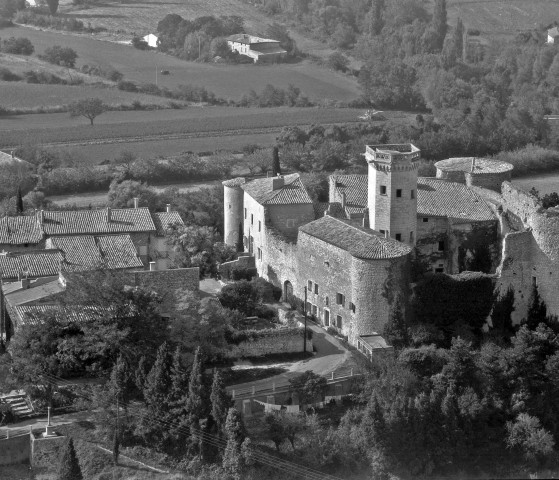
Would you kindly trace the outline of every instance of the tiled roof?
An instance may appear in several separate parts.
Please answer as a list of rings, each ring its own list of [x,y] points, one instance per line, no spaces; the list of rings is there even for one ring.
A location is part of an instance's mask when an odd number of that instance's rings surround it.
[[[276,177],[257,179],[243,185],[242,188],[246,192],[261,205],[274,204],[311,204],[312,201],[299,176],[298,173],[283,176],[284,185],[274,191],[272,187],[272,182],[278,178]]]
[[[0,244],[18,245],[22,245],[27,243],[36,244],[42,240],[43,236],[42,232],[35,216],[21,216],[9,217],[8,216],[0,218]]]
[[[56,250],[39,250],[29,252],[0,254],[0,271],[3,280],[17,279],[19,274],[24,273],[25,276],[33,278],[58,275],[63,257],[60,251]]]
[[[273,44],[251,45],[251,50],[260,54],[283,54],[288,52],[279,46],[279,43],[273,43]]]
[[[381,237],[378,233],[371,230],[355,226],[348,221],[328,216],[323,217],[300,227],[299,231],[317,238],[325,242],[347,251],[353,256],[357,258],[368,259],[385,259],[401,257],[410,253],[411,249],[409,246],[394,240]]]
[[[184,223],[178,212],[174,211],[169,212],[157,212],[153,214],[153,218],[156,229],[156,234],[159,236],[165,236],[166,232],[171,225],[184,225]]]
[[[116,269],[143,268],[142,261],[138,258],[136,249],[129,235],[119,235],[97,236],[83,235],[85,236],[56,237],[50,238],[47,242],[47,246],[58,249],[63,252],[64,260],[62,267],[64,271],[77,271],[92,270],[97,268]]]
[[[241,33],[239,34],[233,34],[226,38],[226,40],[234,42],[241,43],[249,45],[261,43],[268,43],[272,42],[275,43],[279,43],[279,41],[271,39],[268,39],[251,35]]]
[[[156,228],[148,208],[115,209],[111,209],[111,222],[108,221],[108,209],[92,210],[66,211],[44,211],[44,217],[43,228],[46,235],[75,235],[121,233],[144,232],[155,232]]]
[[[465,157],[456,157],[436,162],[435,167],[444,171],[461,171],[474,174],[499,173],[513,170],[514,166],[508,162],[484,159],[485,158]],[[473,161],[475,169],[472,173],[471,169]]]
[[[428,177],[419,177],[417,189],[417,216],[432,216],[445,217],[466,222],[475,221],[489,221],[495,219],[492,210],[480,196],[472,189],[464,185]],[[352,213],[362,213],[363,208],[367,207],[368,191],[367,175],[341,175],[336,177],[336,188],[339,193],[346,192],[347,212]]]
[[[31,325],[39,325],[41,324],[45,314],[52,313],[58,321],[70,323],[76,322],[77,323],[91,320],[102,317],[108,311],[95,306],[87,306],[79,305],[62,307],[58,305],[50,304],[45,305],[25,305],[15,306],[14,309],[18,318],[17,320],[18,326]]]
[[[328,211],[328,215],[338,218],[346,218],[345,212],[342,210],[341,203],[337,202],[314,202],[313,205],[315,213],[315,217],[316,219],[320,218],[324,216],[326,211]]]
[[[432,178],[418,177],[417,202],[417,215],[446,217],[463,222],[478,221],[490,221],[496,219],[491,209],[479,195],[465,185]]]
[[[20,287],[20,282],[14,282],[15,284],[13,290],[8,287],[12,286],[8,283],[3,290],[5,294],[5,299],[12,307],[37,301],[60,293],[64,291],[64,287],[59,281],[58,275],[57,277],[51,277],[39,279],[30,282],[30,287],[25,289]]]
[[[222,182],[222,185],[229,187],[235,187],[243,185],[246,181],[244,177],[237,177],[232,179],[228,180]]]

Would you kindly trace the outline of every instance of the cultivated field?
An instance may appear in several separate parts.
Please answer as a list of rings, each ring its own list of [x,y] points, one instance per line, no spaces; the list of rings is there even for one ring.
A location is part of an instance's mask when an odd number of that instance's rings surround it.
[[[90,97],[99,97],[107,104],[112,106],[121,104],[130,105],[136,100],[144,104],[167,106],[170,100],[162,97],[124,92],[114,87],[92,86],[50,85],[30,84],[22,82],[0,82],[0,106],[7,108],[21,109],[37,107],[51,107],[65,105],[78,100]],[[3,119],[0,119],[1,124],[5,123]]]
[[[184,84],[203,86],[221,97],[237,100],[252,89],[260,92],[267,83],[284,88],[291,84],[295,85],[311,98],[317,100],[326,99],[349,101],[358,97],[360,92],[356,79],[342,74],[324,69],[309,63],[260,66],[252,65],[227,65],[186,62],[175,57],[151,51],[140,51],[130,46],[97,40],[92,36],[66,34],[61,32],[43,31],[26,27],[12,27],[1,30],[1,36],[27,37],[35,46],[37,53],[42,53],[44,49],[54,45],[68,46],[77,51],[79,57],[76,64],[78,68],[85,64],[111,66],[123,73],[126,79],[147,83],[156,83],[156,71],[169,70],[171,75],[163,76],[159,75],[157,79],[159,85],[171,88]],[[124,10],[129,4],[118,4]]]
[[[125,141],[144,142],[150,140],[157,140],[195,137],[212,137],[256,133],[269,133],[280,130],[283,126],[290,125],[330,124],[357,121],[362,110],[348,109],[292,108],[284,107],[267,109],[223,107],[194,107],[181,110],[131,111],[126,112],[116,111],[104,113],[96,119],[96,124],[92,127],[87,124],[85,119],[72,119],[66,114],[41,114],[4,117],[0,121],[0,147],[5,148],[29,143],[40,144],[54,144],[107,143]]]
[[[559,2],[555,0],[447,0],[447,5],[450,23],[455,25],[457,17],[461,17],[467,28],[475,28],[480,30],[484,37],[507,37],[514,36],[520,31],[546,26],[552,22],[559,20]]]

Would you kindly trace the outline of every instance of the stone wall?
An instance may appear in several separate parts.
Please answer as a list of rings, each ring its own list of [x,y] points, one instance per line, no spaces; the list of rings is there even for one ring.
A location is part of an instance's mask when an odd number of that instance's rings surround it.
[[[300,298],[303,291],[304,285],[299,284],[297,261],[297,244],[288,241],[272,228],[266,228],[265,233],[265,241],[262,261],[256,259],[256,264],[259,275],[277,286],[281,287],[285,295],[285,290],[286,282],[290,283],[292,287],[294,295]]]
[[[235,260],[223,263],[219,265],[219,273],[222,279],[231,279],[231,271],[235,269],[244,269],[255,268],[255,257],[247,254],[240,254],[240,256]]]
[[[315,220],[314,208],[312,204],[290,204],[288,205],[269,205],[267,208],[267,219],[269,217],[270,225],[288,239],[295,240],[297,237],[299,227]]]
[[[33,467],[52,467],[53,463],[57,460],[60,451],[68,438],[64,436],[60,436],[45,438],[40,437],[36,438],[33,435],[31,442],[31,460]]]
[[[30,454],[31,450],[30,445],[31,442],[30,437],[30,433],[6,439],[0,439],[0,466],[13,465],[15,464],[26,463],[30,460]]]
[[[484,188],[498,192],[500,192],[502,183],[506,181],[510,182],[512,170],[509,170],[504,172],[486,173],[474,173],[466,172],[465,174],[466,186],[474,186]]]
[[[139,232],[135,233],[131,233],[129,234],[141,260],[146,266],[149,263],[150,259],[150,239],[151,235],[147,232]]]
[[[241,342],[237,345],[231,345],[231,349],[226,352],[227,358],[235,358],[258,357],[273,354],[278,354],[303,352],[303,329],[284,328],[280,328],[271,333],[267,333],[259,335],[254,339]],[[313,346],[312,339],[306,339],[306,352],[313,352]]]
[[[447,217],[418,217],[417,222],[417,246],[418,259],[428,264],[432,270],[443,268],[445,273],[454,273],[452,263],[452,253],[450,249],[449,238],[449,223]],[[443,250],[439,249],[439,242],[443,242]],[[427,219],[426,223],[423,219]]]

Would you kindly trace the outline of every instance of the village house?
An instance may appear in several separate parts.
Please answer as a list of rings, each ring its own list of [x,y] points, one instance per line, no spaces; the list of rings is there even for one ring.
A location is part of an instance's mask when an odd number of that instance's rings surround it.
[[[280,47],[280,42],[275,40],[263,38],[246,34],[236,34],[227,37],[227,43],[230,49],[253,59],[255,63],[270,62],[275,62],[281,60],[287,53],[287,51]]]
[[[559,42],[559,27],[556,26],[547,30],[547,38],[546,42],[549,44],[554,44]]]
[[[149,33],[151,34],[146,35],[142,38],[147,44],[148,46],[152,48],[156,48],[158,47],[159,39],[156,35]]]

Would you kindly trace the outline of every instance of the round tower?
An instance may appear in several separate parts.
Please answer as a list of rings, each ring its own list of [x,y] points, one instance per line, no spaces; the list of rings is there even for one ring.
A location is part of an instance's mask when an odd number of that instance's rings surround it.
[[[399,144],[395,145],[367,145],[365,156],[369,165],[368,174],[368,203],[370,223],[370,228],[409,245],[414,246],[416,242],[417,230],[417,182],[420,154],[420,150],[412,144]]]
[[[237,249],[242,241],[243,224],[244,218],[243,214],[244,200],[243,202],[244,192],[242,186],[245,182],[245,178],[240,177],[222,182],[224,189],[224,243]]]

